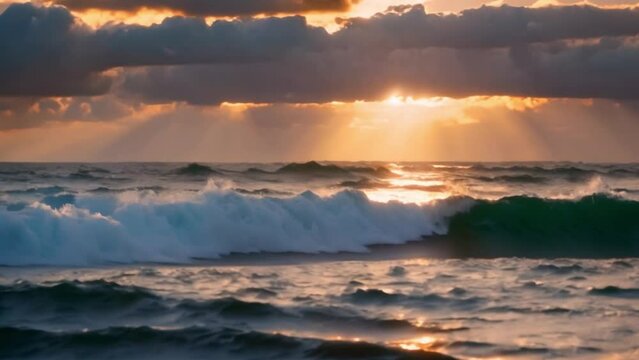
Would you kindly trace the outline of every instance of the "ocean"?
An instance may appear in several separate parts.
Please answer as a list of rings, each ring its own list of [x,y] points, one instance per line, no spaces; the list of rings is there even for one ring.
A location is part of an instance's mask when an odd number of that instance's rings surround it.
[[[0,163],[0,359],[408,359],[639,359],[639,164],[519,163],[312,162],[283,164],[133,163],[72,164]]]

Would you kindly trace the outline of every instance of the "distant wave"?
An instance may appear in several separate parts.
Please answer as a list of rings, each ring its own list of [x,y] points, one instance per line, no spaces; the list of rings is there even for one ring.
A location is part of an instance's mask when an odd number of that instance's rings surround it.
[[[608,286],[603,288],[594,288],[589,291],[589,294],[598,296],[617,297],[626,298],[639,299],[639,288],[622,288],[614,286]]]
[[[313,175],[315,176],[323,174],[326,175],[344,175],[348,174],[348,171],[336,165],[328,164],[330,165],[323,165],[315,161],[311,161],[306,163],[291,163],[284,166],[277,170],[276,173],[290,174]]]
[[[360,191],[348,190],[324,198],[310,192],[282,198],[244,194],[212,185],[205,191],[189,195],[156,194],[149,197],[119,199],[117,194],[100,194],[95,196],[49,195],[38,203],[0,207],[0,265],[29,265],[33,264],[78,265],[143,262],[190,262],[194,258],[214,258],[232,253],[287,252],[314,253],[361,252],[376,244],[400,244],[436,235],[446,235],[443,245],[452,257],[492,257],[511,256],[534,257],[612,257],[639,256],[639,202],[601,194],[592,195],[573,200],[544,199],[524,196],[508,197],[495,201],[453,198],[424,205],[372,202]]]
[[[245,173],[257,175],[263,174],[290,175],[314,177],[329,177],[334,176],[338,177],[362,175],[383,178],[397,176],[391,171],[384,167],[354,166],[340,166],[333,164],[321,164],[315,161],[311,161],[304,163],[289,163],[272,172],[257,168],[251,168],[245,171]]]
[[[537,176],[526,174],[520,174],[518,175],[504,175],[492,177],[488,176],[481,176],[471,177],[474,179],[485,182],[496,182],[511,183],[534,184],[539,184],[548,182],[549,178],[541,176]]]
[[[470,169],[476,171],[483,171],[491,173],[507,172],[508,173],[521,173],[553,177],[558,175],[573,181],[580,181],[586,178],[598,175],[616,177],[639,176],[639,166],[625,165],[600,165],[578,166],[574,164],[564,165],[550,165],[546,166],[536,165],[497,165],[477,164],[470,166]]]
[[[76,171],[68,175],[68,179],[83,180],[92,180],[99,179],[110,174],[109,170],[97,167],[91,166],[80,166]]]
[[[208,166],[196,163],[192,163],[187,165],[176,170],[176,173],[180,175],[195,176],[201,176],[220,175],[221,173]]]

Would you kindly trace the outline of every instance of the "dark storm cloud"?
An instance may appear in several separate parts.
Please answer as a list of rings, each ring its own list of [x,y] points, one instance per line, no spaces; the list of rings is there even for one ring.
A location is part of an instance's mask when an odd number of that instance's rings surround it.
[[[91,34],[89,30],[78,23],[66,9],[57,7],[47,8],[38,8],[28,4],[23,5],[13,5],[6,9],[0,16],[0,96],[33,96],[85,94],[90,95],[107,92],[111,84],[110,79],[94,71],[92,62],[84,61],[86,57],[85,48],[86,38]]]
[[[499,7],[485,7],[464,11],[460,14],[443,15],[426,13],[423,6],[417,5],[409,7],[398,7],[399,12],[391,11],[368,18],[354,18],[343,21],[344,29],[335,34],[334,41],[345,46],[364,46],[390,48],[414,48],[435,47],[458,48],[480,48],[507,47],[519,45],[568,39],[584,39],[608,36],[623,36],[639,34],[639,9],[605,9],[589,6],[575,6],[532,8],[503,6]]]
[[[281,61],[268,63],[218,66],[183,66],[143,69],[127,72],[122,89],[128,94],[138,96],[146,101],[163,102],[175,100],[198,104],[217,104],[221,102],[273,102],[304,103],[385,99],[393,93],[408,96],[441,96],[462,97],[476,95],[499,95],[553,97],[635,99],[639,98],[639,46],[614,41],[604,40],[596,44],[564,47],[535,45],[520,48],[479,50],[475,49],[444,49],[438,48],[397,50],[387,54],[367,55],[351,50],[292,55]]]
[[[632,36],[639,34],[639,11],[631,9],[611,10],[585,6],[539,8],[489,7],[466,11],[459,15],[427,15],[421,6],[398,7],[368,19],[345,19],[345,28],[331,35],[322,28],[310,26],[300,16],[215,22],[210,26],[199,18],[174,17],[152,26],[128,25],[108,25],[95,30],[83,25],[63,7],[40,8],[29,4],[11,5],[0,17],[0,96],[21,96],[36,97],[105,94],[117,83],[118,94],[154,102],[184,101],[195,104],[218,104],[225,101],[245,102],[321,102],[336,100],[374,100],[386,97],[391,90],[398,89],[407,95],[507,95],[563,97],[639,98],[639,55]],[[598,39],[602,41],[574,42],[575,39]]]
[[[349,10],[359,0],[60,0],[56,2],[74,10],[96,9],[133,12],[144,8],[170,10],[188,15],[199,16],[246,16],[262,14],[297,14],[311,12],[341,12]]]
[[[107,26],[94,31],[77,21],[66,9],[61,7],[39,8],[29,4],[11,5],[0,17],[0,96],[57,96],[102,94],[108,91],[113,79],[102,72],[115,67],[132,66],[262,61],[276,58],[299,47],[319,46],[328,35],[323,28],[308,27],[304,17],[271,18],[241,21],[219,21],[209,26],[200,18],[170,18],[159,24],[147,27],[135,25],[119,25]]]
[[[97,67],[103,69],[125,66],[165,65],[211,63],[240,63],[276,60],[289,52],[296,50],[318,50],[327,45],[329,34],[322,28],[308,26],[304,17],[297,16],[281,18],[270,18],[239,21],[218,21],[209,26],[202,19],[176,17],[166,19],[160,24],[147,27],[143,26],[121,25],[105,27],[93,33],[88,42],[97,55],[94,60]]]

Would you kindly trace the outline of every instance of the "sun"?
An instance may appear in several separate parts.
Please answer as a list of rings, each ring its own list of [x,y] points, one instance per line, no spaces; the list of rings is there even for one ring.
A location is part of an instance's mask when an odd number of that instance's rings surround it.
[[[383,102],[391,106],[401,106],[405,104],[405,98],[401,97],[402,96],[392,95]]]
[[[392,95],[381,102],[384,104],[395,107],[404,106],[408,106],[424,108],[436,108],[445,106],[450,105],[455,103],[455,99],[444,97],[416,97],[410,96]]]

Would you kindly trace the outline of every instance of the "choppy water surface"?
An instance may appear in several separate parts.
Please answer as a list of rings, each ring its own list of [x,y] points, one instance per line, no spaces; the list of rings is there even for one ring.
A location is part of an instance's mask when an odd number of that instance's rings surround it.
[[[414,259],[398,261],[348,261],[274,266],[122,267],[99,269],[6,269],[2,271],[0,294],[0,358],[195,358],[246,359],[359,358],[374,359],[440,359],[434,352],[465,359],[547,358],[632,359],[639,355],[639,260],[535,260],[513,259],[474,260],[441,260]]]
[[[535,359],[542,358],[631,359],[639,357],[639,164],[526,163],[514,164],[356,163],[311,163],[293,164],[0,164],[0,358],[65,358],[366,359]]]

